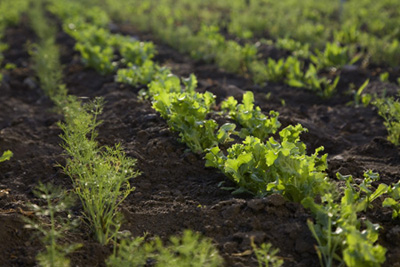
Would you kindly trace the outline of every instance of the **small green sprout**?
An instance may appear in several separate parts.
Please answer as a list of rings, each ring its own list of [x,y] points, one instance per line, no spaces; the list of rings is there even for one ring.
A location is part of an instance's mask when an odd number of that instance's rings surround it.
[[[8,150],[4,152],[3,153],[0,157],[0,162],[2,162],[10,159],[13,155],[14,154],[10,151]]]
[[[389,73],[387,72],[383,72],[385,73],[381,73],[379,77],[381,82],[388,82],[389,80]]]
[[[41,252],[36,256],[40,266],[47,267],[66,267],[70,266],[70,260],[65,256],[81,247],[81,244],[62,245],[58,242],[62,240],[65,234],[72,229],[77,226],[78,222],[76,219],[70,219],[74,216],[70,213],[70,209],[74,203],[74,197],[59,187],[49,184],[44,184],[40,183],[34,191],[35,196],[44,201],[45,205],[44,207],[34,204],[30,204],[30,207],[38,219],[31,219],[27,217],[23,217],[27,224],[25,228],[34,229],[40,232],[42,242],[45,246],[45,250]],[[49,223],[44,223],[43,220],[49,220]]]
[[[282,266],[284,262],[283,259],[276,255],[279,253],[279,249],[273,249],[271,244],[269,243],[263,243],[259,248],[254,242],[254,237],[251,237],[251,245],[258,262],[259,266],[260,267],[278,267]]]

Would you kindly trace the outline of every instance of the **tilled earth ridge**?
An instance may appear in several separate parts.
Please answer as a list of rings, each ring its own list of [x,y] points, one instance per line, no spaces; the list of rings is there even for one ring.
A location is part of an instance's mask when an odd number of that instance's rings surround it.
[[[123,204],[121,209],[125,216],[124,230],[129,230],[136,236],[147,232],[151,236],[158,235],[165,239],[188,228],[198,231],[214,239],[226,261],[226,266],[257,266],[255,260],[245,252],[250,248],[250,237],[254,236],[256,243],[270,242],[281,250],[280,254],[285,260],[285,266],[320,266],[314,251],[314,243],[305,221],[311,217],[299,204],[287,202],[277,194],[263,199],[253,199],[249,196],[233,196],[228,192],[218,188],[218,183],[224,181],[229,184],[225,177],[215,169],[205,168],[202,157],[189,152],[185,146],[177,141],[177,134],[170,132],[165,122],[151,107],[151,102],[138,100],[137,93],[139,89],[115,83],[112,76],[103,77],[91,70],[84,69],[73,49],[74,41],[63,33],[59,33],[58,40],[62,53],[62,61],[65,66],[65,81],[71,93],[84,97],[103,96],[107,102],[101,119],[105,122],[99,127],[99,143],[109,145],[121,143],[128,155],[138,159],[138,167],[143,174],[131,181],[136,189]],[[6,62],[17,63],[17,68],[8,74],[0,88],[0,146],[2,150],[11,149],[15,155],[10,161],[0,164],[0,220],[0,237],[5,241],[1,243],[0,266],[35,266],[34,258],[41,247],[38,239],[24,228],[20,215],[27,214],[26,202],[34,200],[31,190],[37,185],[38,181],[51,182],[70,188],[70,181],[54,164],[64,162],[59,136],[61,132],[56,123],[63,118],[51,111],[52,105],[37,85],[34,74],[29,68],[29,57],[24,46],[26,38],[33,38],[32,33],[27,29],[26,22],[8,31],[5,42],[12,44],[6,54]],[[283,125],[301,123],[310,130],[302,138],[311,150],[321,145],[325,146],[325,152],[329,153],[329,175],[333,178],[336,171],[361,177],[364,170],[371,169],[380,173],[384,183],[396,182],[399,175],[399,150],[386,141],[386,132],[376,112],[363,108],[347,107],[348,97],[339,97],[326,101],[322,101],[309,92],[272,84],[262,88],[253,86],[246,79],[219,71],[214,66],[195,62],[166,46],[157,43],[159,53],[156,60],[171,67],[176,74],[186,76],[193,72],[199,77],[200,90],[210,90],[221,100],[229,95],[238,96],[247,89],[256,92],[256,102],[265,111],[272,109],[279,111]],[[400,240],[398,223],[391,220],[391,212],[377,205],[364,216],[383,226],[379,243],[388,248],[386,266],[393,266],[400,261],[398,247]],[[79,229],[67,236],[67,240],[85,244],[83,249],[74,253],[70,256],[74,266],[103,266],[110,249],[99,245],[86,235],[88,229]],[[119,32],[141,36],[131,27],[120,27]],[[373,90],[379,92],[385,88],[381,83],[374,83]],[[270,91],[273,97],[267,99],[264,95]],[[280,99],[285,99],[286,105],[282,107]],[[152,37],[147,34],[140,39]],[[364,77],[368,74],[356,75]]]

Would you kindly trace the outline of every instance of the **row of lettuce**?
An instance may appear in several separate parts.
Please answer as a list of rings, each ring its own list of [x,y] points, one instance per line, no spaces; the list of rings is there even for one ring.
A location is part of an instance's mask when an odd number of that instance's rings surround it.
[[[80,6],[75,3],[66,4],[54,2],[50,10],[62,19],[64,30],[77,40],[75,49],[81,53],[83,63],[96,69],[101,73],[116,73],[116,80],[134,86],[146,84],[148,90],[142,93],[152,100],[153,106],[167,121],[171,129],[179,133],[180,139],[195,153],[205,154],[206,166],[217,168],[238,185],[232,189],[235,193],[247,192],[260,197],[275,193],[281,194],[291,201],[300,202],[315,215],[315,222],[309,222],[309,226],[318,244],[318,252],[323,266],[332,266],[336,260],[350,266],[375,266],[384,263],[386,249],[377,243],[379,226],[360,216],[360,212],[366,211],[375,200],[385,193],[390,195],[382,204],[394,207],[394,218],[398,212],[399,184],[389,186],[381,183],[376,190],[371,184],[379,179],[379,175],[370,171],[365,173],[363,182],[357,186],[352,177],[337,174],[337,178],[344,181],[345,185],[341,187],[329,180],[325,172],[327,168],[326,155],[318,156],[323,148],[318,148],[313,155],[306,155],[306,146],[300,139],[300,134],[306,130],[300,125],[291,125],[279,131],[280,125],[277,112],[271,111],[268,117],[262,113],[259,107],[254,107],[254,95],[250,92],[245,93],[241,104],[231,97],[220,104],[227,122],[220,126],[214,119],[215,96],[211,92],[200,93],[196,92],[197,81],[194,75],[182,80],[172,74],[169,70],[158,65],[152,59],[154,55],[154,46],[150,43],[141,42],[130,37],[110,33],[106,27],[108,23],[105,13],[97,17],[92,16],[89,10],[86,17],[80,16]],[[102,51],[107,51],[111,60],[118,51],[121,56],[119,61],[101,59]],[[100,9],[95,8],[93,12],[99,14]],[[232,141],[240,139],[240,143]]]

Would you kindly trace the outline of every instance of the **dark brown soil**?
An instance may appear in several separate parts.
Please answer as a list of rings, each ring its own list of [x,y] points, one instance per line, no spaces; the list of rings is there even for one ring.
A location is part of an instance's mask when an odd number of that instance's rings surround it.
[[[269,242],[281,250],[279,254],[285,259],[285,266],[320,266],[314,248],[314,241],[305,222],[312,216],[298,204],[285,201],[280,195],[274,195],[261,199],[254,199],[249,196],[234,196],[218,187],[220,181],[230,182],[216,170],[204,167],[205,162],[202,157],[189,152],[185,146],[177,141],[177,134],[170,132],[166,123],[151,107],[151,102],[138,100],[138,89],[114,82],[113,75],[101,76],[92,70],[85,69],[73,49],[74,41],[63,33],[59,33],[58,40],[62,53],[62,62],[65,66],[65,82],[71,94],[86,97],[103,96],[106,101],[98,138],[100,144],[109,145],[120,143],[128,155],[138,159],[138,167],[142,174],[131,182],[136,189],[121,206],[125,219],[122,230],[129,230],[135,237],[148,232],[150,237],[156,235],[166,239],[171,235],[179,234],[185,229],[193,229],[213,239],[226,261],[226,266],[258,266],[253,255],[249,255],[250,237],[254,237],[256,243]],[[7,31],[5,42],[9,43],[11,47],[6,53],[5,63],[15,63],[17,68],[7,73],[0,89],[0,151],[10,149],[15,154],[11,160],[0,164],[0,266],[35,266],[35,256],[42,248],[37,236],[23,227],[22,216],[32,216],[27,207],[28,202],[36,202],[31,190],[41,181],[54,183],[71,189],[71,182],[55,164],[65,162],[61,146],[60,131],[56,123],[63,118],[52,111],[53,105],[40,89],[24,44],[35,37],[27,28],[26,22]],[[345,105],[352,98],[344,94],[350,82],[360,85],[367,77],[373,77],[370,70],[344,73],[338,95],[329,100],[322,100],[310,92],[291,88],[281,84],[270,84],[264,87],[256,87],[248,80],[219,70],[214,66],[195,62],[168,47],[157,42],[158,54],[156,60],[169,67],[178,75],[185,76],[195,72],[199,80],[199,91],[208,90],[216,94],[219,101],[230,95],[238,97],[247,89],[255,92],[257,104],[266,112],[272,109],[279,111],[282,125],[302,123],[310,131],[302,136],[310,151],[322,145],[329,156],[329,176],[333,178],[336,172],[362,177],[363,171],[371,169],[380,173],[382,182],[389,184],[397,181],[400,176],[400,154],[398,149],[386,140],[386,132],[382,120],[372,108],[358,108]],[[400,260],[400,245],[399,222],[391,220],[390,211],[377,206],[366,214],[373,222],[382,224],[380,243],[388,249],[386,266],[396,266]],[[71,259],[74,266],[105,266],[104,262],[111,250],[96,243],[83,226],[65,237],[66,241],[83,243],[83,248],[72,254]],[[118,32],[140,36],[144,40],[156,40],[150,35],[141,35],[130,26],[118,27]],[[382,92],[387,86],[379,82],[373,82],[367,89],[376,92]],[[282,98],[287,105],[282,105]]]

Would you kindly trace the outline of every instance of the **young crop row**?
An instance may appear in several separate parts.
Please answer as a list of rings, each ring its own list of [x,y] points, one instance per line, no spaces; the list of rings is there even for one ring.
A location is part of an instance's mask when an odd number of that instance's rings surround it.
[[[373,94],[363,93],[364,89],[368,86],[369,82],[368,78],[361,86],[358,90],[354,92],[354,100],[352,104],[358,105],[363,104],[365,107],[371,104],[377,108],[378,113],[384,120],[384,125],[388,131],[388,135],[387,139],[396,146],[400,146],[400,102],[399,100],[400,94],[398,94],[397,98],[393,96],[389,97],[385,96],[385,91],[380,97],[377,93]],[[380,79],[383,82],[387,82],[388,78],[388,72],[387,75],[381,75]]]
[[[63,131],[62,138],[64,142],[63,147],[67,156],[68,156],[66,166],[61,166],[66,174],[70,176],[74,187],[74,191],[81,201],[85,218],[97,240],[102,244],[106,244],[116,238],[120,225],[120,214],[116,211],[119,205],[134,188],[130,187],[129,179],[138,175],[135,169],[135,160],[127,157],[118,145],[114,147],[100,147],[95,140],[97,133],[95,128],[99,125],[97,118],[102,109],[102,101],[98,99],[88,104],[82,104],[78,98],[67,94],[67,89],[62,83],[62,70],[60,65],[58,48],[55,44],[55,29],[49,26],[49,22],[45,19],[42,8],[42,1],[35,1],[29,13],[32,27],[39,38],[39,43],[35,45],[32,55],[35,69],[42,88],[45,92],[54,102],[58,110],[64,115],[65,121],[58,124]],[[30,223],[45,234],[44,240],[47,250],[38,255],[39,263],[43,266],[68,266],[70,261],[64,257],[70,250],[64,251],[64,247],[56,244],[57,240],[63,232],[57,229],[54,216],[61,211],[66,210],[52,203],[52,196],[62,194],[57,190],[41,185],[39,191],[44,192],[49,200],[47,209],[50,211],[52,224],[49,230],[39,224]],[[41,208],[36,208],[40,213]],[[78,248],[77,245],[70,248]]]
[[[143,29],[151,29],[156,32],[158,27],[162,25],[182,33],[189,32],[197,32],[205,25],[209,26],[213,25],[223,29],[225,33],[250,41],[266,38],[276,40],[289,38],[297,41],[304,45],[308,45],[313,49],[323,50],[326,43],[332,42],[350,49],[349,53],[363,52],[365,61],[381,64],[397,65],[400,57],[400,50],[398,25],[400,21],[397,11],[400,7],[399,2],[387,0],[377,2],[369,0],[355,1],[329,1],[307,0],[299,2],[294,0],[284,1],[259,0],[245,1],[237,0],[195,1],[181,0],[177,1],[169,0],[157,0],[150,3],[134,0],[126,0],[116,4],[109,0],[109,8],[119,17],[122,11],[123,18],[131,20]]]
[[[86,54],[81,48],[85,42],[98,45],[98,51],[119,51],[123,58],[118,62],[113,62],[113,56],[105,65],[114,66],[117,81],[134,85],[147,84],[148,91],[143,93],[152,99],[153,106],[167,121],[171,129],[178,132],[181,141],[185,143],[196,153],[205,153],[206,166],[217,168],[236,183],[237,187],[233,189],[235,193],[247,192],[261,197],[275,192],[283,195],[290,200],[300,202],[315,215],[315,222],[309,222],[310,229],[318,243],[318,252],[323,266],[332,266],[336,260],[350,266],[375,266],[384,263],[386,249],[377,243],[379,227],[358,214],[369,207],[371,203],[385,193],[391,194],[389,200],[385,200],[385,205],[392,204],[396,211],[398,198],[398,184],[390,186],[381,183],[376,190],[371,184],[379,179],[379,175],[370,171],[365,173],[363,182],[359,185],[355,184],[351,176],[336,175],[338,179],[345,181],[343,189],[329,180],[325,172],[327,166],[326,159],[327,155],[319,156],[320,148],[312,155],[306,155],[306,145],[300,141],[300,134],[305,130],[301,125],[289,126],[279,131],[279,140],[273,137],[280,127],[277,112],[271,112],[269,116],[264,115],[258,107],[254,107],[254,98],[251,92],[246,93],[241,104],[231,97],[221,104],[227,119],[233,119],[238,125],[231,123],[219,125],[212,119],[215,96],[209,92],[199,93],[195,91],[197,83],[194,75],[182,80],[175,76],[167,69],[161,67],[151,60],[154,52],[154,45],[110,33],[102,23],[98,23],[91,17],[86,18],[90,25],[59,12],[64,22],[64,27],[77,41],[76,49],[81,52],[83,61],[87,66],[96,67],[90,62],[97,62],[101,53]],[[129,57],[125,57],[121,47],[130,47]],[[231,143],[234,135],[245,139],[238,143]],[[66,6],[52,10],[66,10]],[[319,197],[321,201],[314,201]],[[235,130],[240,127],[240,131]]]
[[[382,98],[377,98],[373,103],[378,109],[379,116],[382,116],[385,121],[384,124],[388,131],[388,140],[394,144],[394,145],[399,146],[400,144],[400,101],[395,99],[394,97],[384,97]]]

